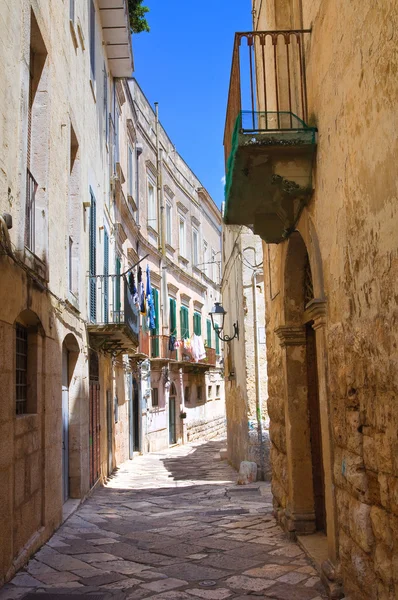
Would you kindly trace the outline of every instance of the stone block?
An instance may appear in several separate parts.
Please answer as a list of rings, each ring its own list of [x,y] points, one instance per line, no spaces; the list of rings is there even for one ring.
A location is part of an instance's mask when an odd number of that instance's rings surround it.
[[[381,543],[376,545],[376,549],[374,559],[374,565],[376,574],[386,583],[389,585],[393,582],[392,556],[391,551],[385,544]]]
[[[375,537],[377,541],[381,542],[391,549],[393,544],[393,538],[392,531],[390,525],[390,520],[388,512],[381,508],[373,505],[370,512],[370,516],[372,527],[373,532]]]
[[[369,553],[371,550],[374,542],[374,538],[370,516],[371,508],[369,505],[360,502],[350,497],[349,504],[349,526],[351,537],[359,546],[364,552]]]
[[[221,449],[220,452],[220,460],[227,460],[228,458],[228,450],[226,449]]]
[[[246,461],[242,461],[240,465],[239,473],[237,481],[238,485],[244,485],[255,482],[257,478],[257,464],[253,462]]]
[[[377,470],[384,473],[393,474],[393,461],[391,440],[387,434],[384,432],[382,433],[376,433],[375,436],[376,451],[377,463]]]
[[[364,464],[366,468],[376,472],[378,471],[377,459],[376,446],[376,442],[373,436],[367,435],[363,435],[363,456]]]

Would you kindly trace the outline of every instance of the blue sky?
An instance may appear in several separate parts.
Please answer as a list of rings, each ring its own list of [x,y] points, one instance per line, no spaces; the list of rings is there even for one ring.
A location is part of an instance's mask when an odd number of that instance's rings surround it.
[[[143,3],[151,9],[147,16],[152,32],[133,35],[135,76],[151,104],[158,100],[161,122],[178,151],[194,172],[220,207],[223,199],[223,184],[221,180],[224,174],[223,133],[232,55],[234,32],[251,30],[251,0],[211,0],[207,2],[200,0],[147,0]]]

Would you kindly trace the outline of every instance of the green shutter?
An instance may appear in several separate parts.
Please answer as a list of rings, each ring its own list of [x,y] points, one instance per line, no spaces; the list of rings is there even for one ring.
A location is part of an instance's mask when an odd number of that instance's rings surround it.
[[[220,340],[216,332],[215,340],[216,342],[216,355],[220,355]],[[215,328],[218,329],[218,325],[216,324],[215,323]]]
[[[90,322],[96,322],[96,277],[95,279],[96,273],[96,201],[93,193],[90,187],[90,194],[91,198],[90,211],[89,240],[89,264],[90,286]]]
[[[190,337],[189,332],[189,310],[186,306],[181,306],[180,313],[181,338],[186,339]]]
[[[177,325],[176,304],[176,300],[172,298],[169,298],[169,306],[170,320],[169,325],[170,331],[170,335],[176,336],[177,334]]]
[[[154,358],[159,357],[159,298],[159,290],[152,288],[155,316],[155,329],[151,330],[152,337],[152,357]]]
[[[121,261],[119,257],[116,257],[116,266],[115,287],[115,291],[114,322],[120,322],[121,310],[121,271]]]
[[[194,326],[194,333],[197,335],[201,335],[201,314],[198,312],[194,312],[193,324]]]
[[[207,346],[210,348],[212,348],[212,330],[211,321],[209,320],[207,320]]]

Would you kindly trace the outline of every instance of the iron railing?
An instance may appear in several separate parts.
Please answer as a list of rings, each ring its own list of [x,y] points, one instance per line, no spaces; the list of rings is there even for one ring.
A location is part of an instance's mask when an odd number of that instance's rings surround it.
[[[308,112],[305,70],[305,36],[311,30],[282,30],[278,31],[263,31],[236,33],[234,45],[224,136],[225,159],[227,163],[232,149],[233,134],[238,124],[241,131],[269,131],[296,130],[306,126],[308,119]]]
[[[35,179],[28,168],[27,171],[26,194],[25,221],[25,246],[33,253],[35,253],[35,215],[36,193],[38,185]]]
[[[135,335],[139,335],[139,311],[133,300],[133,296],[130,290],[127,279],[124,275],[100,275],[89,277],[89,287],[91,298],[95,303],[95,311],[91,311],[91,320],[92,324],[101,325],[127,325]]]

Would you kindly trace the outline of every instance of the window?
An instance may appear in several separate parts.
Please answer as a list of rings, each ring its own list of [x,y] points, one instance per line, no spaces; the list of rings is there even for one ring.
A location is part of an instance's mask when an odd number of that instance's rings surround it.
[[[204,241],[203,244],[204,251],[203,254],[203,263],[204,261],[203,267],[202,269],[205,275],[208,275],[208,264],[209,260],[208,245],[206,241]]]
[[[194,312],[193,321],[194,333],[199,336],[201,335],[201,319],[202,321],[201,313],[200,313],[196,311]]]
[[[215,283],[217,280],[217,276],[216,278],[217,273],[216,254],[214,250],[212,250],[211,253],[211,268],[210,272],[211,274],[211,278]]]
[[[169,325],[170,335],[177,336],[177,326],[176,305],[176,300],[173,298],[169,298],[169,313],[170,321]]]
[[[16,327],[16,414],[19,415],[27,413],[27,382],[28,360],[28,329],[17,322]]]
[[[198,265],[199,261],[199,232],[194,228],[193,227],[192,237],[193,235],[192,241],[193,245],[192,256],[192,261],[194,266]]]
[[[89,301],[90,305],[89,307],[90,321],[95,323],[96,319],[96,203],[94,195],[90,188],[91,201],[90,210],[89,241],[89,274],[90,288]]]
[[[220,385],[216,385],[216,398],[219,398],[220,396]]]
[[[69,278],[68,276],[69,291],[73,293],[73,279],[74,281],[73,272],[73,240],[70,236],[69,238],[68,253],[68,272]]]
[[[133,194],[133,151],[130,145],[128,145],[128,193],[132,198]]]
[[[212,396],[212,387],[210,384],[208,387],[208,398],[211,398]]]
[[[184,391],[184,402],[185,404],[189,404],[191,400],[190,397],[190,388],[189,386],[185,386]]]
[[[197,387],[197,399],[198,401],[202,400],[202,387],[203,386],[199,385]]]
[[[212,327],[211,322],[208,318],[206,322],[207,326],[207,346],[210,348],[212,348]]]
[[[172,209],[171,205],[167,202],[166,203],[166,242],[170,245],[172,245]]]
[[[114,132],[115,140],[114,156],[115,164],[115,173],[116,171],[116,163],[120,162],[120,158],[119,145],[120,137],[119,133],[120,129],[120,110],[117,103],[116,98],[115,99],[115,117],[114,122],[115,134]],[[114,90],[116,89],[115,87]]]
[[[152,407],[158,407],[159,405],[158,388],[152,388],[151,393],[152,403]]]
[[[105,63],[104,66],[104,83],[103,81],[104,89],[104,117],[105,123],[106,143],[110,142],[109,141],[109,129],[108,108],[108,78]]]
[[[152,181],[148,181],[148,225],[157,231],[158,226],[157,203],[157,197],[155,185]]]
[[[181,306],[180,311],[180,330],[181,338],[183,339],[187,339],[190,337],[189,332],[189,310],[186,306]]]
[[[96,20],[95,8],[93,0],[91,0],[90,3],[90,32],[89,30],[90,36],[90,59],[91,79],[95,82],[95,18]]]
[[[116,275],[115,280],[115,290],[114,307],[113,322],[118,323],[122,322],[121,303],[121,258],[117,255],[115,266]]]
[[[179,252],[180,256],[185,257],[186,257],[186,241],[185,224],[185,220],[182,218],[180,218],[179,223]]]

